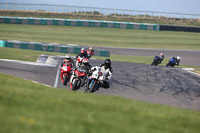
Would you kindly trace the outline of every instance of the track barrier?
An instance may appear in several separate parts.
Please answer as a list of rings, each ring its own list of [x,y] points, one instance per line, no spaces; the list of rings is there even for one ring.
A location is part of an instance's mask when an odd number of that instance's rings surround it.
[[[131,29],[146,30],[150,30],[159,31],[160,29],[159,25],[155,24],[147,24],[139,23],[123,22],[111,21],[93,20],[88,20],[70,19],[65,19],[47,18],[41,18],[23,17],[16,17],[0,16],[0,23],[15,24],[22,24],[39,25],[54,25],[71,26],[88,27],[97,27],[110,28],[114,28]]]
[[[68,46],[56,43],[51,43],[49,44],[37,42],[25,42],[13,40],[0,40],[0,47],[16,48],[21,49],[25,49],[34,50],[43,51],[54,52],[70,54],[75,54],[79,53],[82,47],[74,46]],[[94,49],[94,55],[97,56],[106,57],[110,57],[110,52],[105,50],[98,49]]]

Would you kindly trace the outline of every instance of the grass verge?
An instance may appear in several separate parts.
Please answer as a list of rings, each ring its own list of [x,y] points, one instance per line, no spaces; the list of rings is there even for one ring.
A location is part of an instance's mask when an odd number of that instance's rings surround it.
[[[73,44],[93,46],[98,46],[103,47],[101,46],[119,47],[142,48],[168,49],[185,49],[200,50],[200,35],[197,33],[181,32],[159,31],[128,30],[128,29],[105,28],[85,27],[61,26],[28,25],[12,24],[0,24],[0,39],[9,40],[29,41],[49,43]]]
[[[41,133],[62,132],[72,132],[81,133],[85,132],[90,133],[103,133],[107,132],[112,133],[130,132],[151,133],[171,133],[169,132],[178,133],[198,132],[200,128],[199,120],[200,122],[200,112],[161,105],[140,102],[123,98],[110,96],[110,97],[70,91],[62,89],[56,89],[33,83],[29,81],[0,73],[0,113],[0,126],[1,124],[0,132],[18,132],[22,133],[33,132]]]

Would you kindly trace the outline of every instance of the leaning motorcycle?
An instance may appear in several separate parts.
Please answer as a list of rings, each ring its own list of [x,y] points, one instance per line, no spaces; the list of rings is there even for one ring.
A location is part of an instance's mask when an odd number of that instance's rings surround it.
[[[176,65],[176,62],[174,58],[170,58],[169,62],[167,63],[166,67],[170,66],[173,67]]]
[[[70,80],[70,86],[72,90],[77,90],[84,85],[87,78],[87,71],[81,68],[75,68],[77,69],[73,70]]]
[[[155,56],[155,57],[151,65],[151,66],[155,65],[156,66],[162,62],[160,61],[158,56]]]
[[[72,65],[70,63],[67,63],[63,64],[63,67],[61,67],[60,76],[61,80],[63,83],[63,85],[67,85],[67,82],[70,80],[71,74]]]
[[[103,83],[106,79],[106,74],[101,71],[101,67],[95,67],[95,72],[94,70],[92,74],[88,79],[87,86],[85,91],[88,92],[92,93],[98,90],[99,88]]]

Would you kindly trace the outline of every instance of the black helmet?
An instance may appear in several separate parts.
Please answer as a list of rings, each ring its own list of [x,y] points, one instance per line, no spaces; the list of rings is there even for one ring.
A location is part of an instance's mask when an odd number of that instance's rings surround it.
[[[111,60],[110,59],[106,59],[104,62],[105,67],[106,69],[110,67],[111,65]]]

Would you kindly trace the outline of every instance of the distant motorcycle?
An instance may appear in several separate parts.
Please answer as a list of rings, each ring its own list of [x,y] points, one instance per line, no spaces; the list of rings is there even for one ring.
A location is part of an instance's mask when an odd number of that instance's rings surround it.
[[[83,69],[79,68],[75,68],[77,69],[73,70],[70,80],[70,86],[72,90],[77,90],[84,85],[87,78],[87,71]]]
[[[93,93],[94,92],[98,90],[102,83],[103,85],[103,81],[108,80],[107,78],[106,80],[106,74],[101,71],[101,67],[97,67],[99,66],[95,67],[95,72],[94,70],[92,74],[88,79],[87,86],[85,90],[87,92]]]
[[[155,66],[159,65],[162,61],[160,57],[159,56],[155,56],[155,57],[151,65],[151,66],[155,65]]]
[[[70,63],[64,63],[62,68],[61,69],[60,76],[61,80],[63,83],[63,85],[67,85],[67,82],[70,80],[72,67]]]
[[[166,67],[170,66],[173,67],[176,65],[179,65],[179,63],[181,59],[181,57],[179,56],[175,57],[172,57],[170,58],[168,63],[167,63]]]

